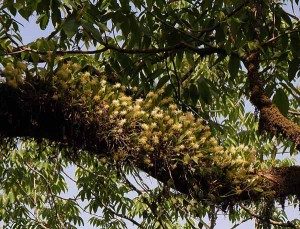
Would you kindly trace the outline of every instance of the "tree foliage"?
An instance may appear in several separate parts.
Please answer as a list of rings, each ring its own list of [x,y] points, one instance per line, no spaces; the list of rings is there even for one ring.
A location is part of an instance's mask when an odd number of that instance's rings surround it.
[[[218,0],[153,0],[53,1],[3,0],[0,6],[0,76],[0,136],[1,141],[0,186],[0,220],[6,228],[77,228],[87,223],[100,228],[124,228],[133,226],[143,228],[214,228],[219,213],[227,214],[234,226],[254,218],[258,228],[298,228],[298,219],[288,219],[284,205],[299,206],[300,186],[300,168],[293,159],[300,149],[299,103],[300,31],[299,20],[294,10],[299,9],[298,1]],[[49,32],[48,37],[41,37],[28,44],[23,44],[20,20],[38,23],[40,29]]]

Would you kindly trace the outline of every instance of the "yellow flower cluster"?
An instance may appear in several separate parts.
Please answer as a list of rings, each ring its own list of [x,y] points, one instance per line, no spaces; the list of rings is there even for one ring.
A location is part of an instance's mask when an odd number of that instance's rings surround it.
[[[219,144],[218,140],[211,136],[210,128],[206,123],[189,112],[183,112],[170,97],[164,97],[164,89],[150,92],[142,98],[135,99],[125,94],[126,88],[119,83],[113,85],[104,78],[92,75],[88,72],[83,72],[80,64],[69,62],[59,64],[50,86],[53,93],[50,98],[56,101],[58,100],[70,107],[83,108],[78,110],[83,111],[84,119],[88,122],[99,124],[99,131],[96,136],[101,139],[106,140],[112,151],[112,158],[118,161],[130,156],[130,158],[150,167],[155,165],[155,159],[166,160],[173,168],[178,164],[182,163],[196,172],[202,172],[208,167],[217,166],[222,171],[226,171],[228,176],[232,173],[232,179],[244,179],[245,175],[256,161],[253,150],[246,146],[242,145],[225,149]],[[23,62],[4,64],[4,71],[7,84],[16,87],[25,80],[25,71],[27,67]],[[139,90],[134,87],[129,89],[133,92]]]
[[[173,103],[171,98],[163,98],[163,89],[149,92],[145,97],[134,100],[125,94],[125,88],[119,83],[112,85],[102,78],[101,79],[91,75],[87,72],[83,72],[77,71],[80,66],[75,66],[71,63],[67,63],[62,66],[53,79],[53,83],[63,90],[58,90],[57,95],[62,99],[68,98],[76,104],[80,104],[90,109],[91,113],[98,116],[103,122],[101,127],[106,129],[98,130],[108,134],[101,138],[107,138],[107,141],[116,141],[119,148],[115,149],[118,154],[118,160],[129,155],[134,157],[138,160],[145,161],[149,161],[149,167],[154,163],[151,161],[154,156],[166,159],[172,161],[181,161],[185,164],[199,164],[199,168],[203,168],[207,162],[221,167],[225,167],[239,165],[245,165],[248,158],[246,153],[239,153],[250,150],[246,147],[232,148],[225,150],[211,134],[209,127],[200,119],[196,119],[192,113],[186,112],[182,112],[177,105]],[[66,86],[69,90],[65,90]]]
[[[4,74],[6,79],[6,83],[11,86],[15,88],[24,81],[24,74],[25,70],[27,67],[25,63],[18,61],[18,62],[14,64],[10,62],[6,64],[4,70]]]

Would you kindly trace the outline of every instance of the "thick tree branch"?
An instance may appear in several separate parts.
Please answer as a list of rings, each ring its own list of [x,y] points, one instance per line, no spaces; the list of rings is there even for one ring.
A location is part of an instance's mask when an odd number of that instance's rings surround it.
[[[300,126],[283,116],[277,107],[273,104],[269,97],[265,93],[263,88],[263,84],[259,76],[259,51],[255,51],[248,54],[245,58],[244,62],[246,67],[248,71],[248,77],[250,88],[250,99],[253,104],[260,112],[260,120],[259,122],[261,131],[266,131],[274,135],[282,135],[290,140],[295,143],[298,150],[300,150]]]
[[[44,138],[76,148],[86,150],[93,154],[102,155],[109,157],[114,157],[113,152],[117,151],[125,147],[122,143],[116,140],[113,136],[109,136],[109,141],[105,140],[108,134],[105,125],[110,122],[109,117],[105,120],[97,115],[97,112],[92,112],[83,106],[72,104],[71,99],[57,100],[53,95],[57,92],[48,83],[35,79],[32,83],[27,82],[21,87],[17,89],[4,84],[0,84],[0,133],[2,137],[30,137],[39,139]],[[193,166],[183,163],[184,155],[180,156],[171,164],[172,160],[167,160],[162,148],[162,152],[156,152],[150,155],[147,162],[143,159],[147,152],[140,152],[138,155],[134,152],[128,152],[126,159],[131,162],[136,166],[162,182],[167,184],[172,181],[175,189],[181,192],[199,200],[207,200],[214,203],[228,203],[245,200],[256,200],[263,197],[268,193],[272,198],[283,197],[290,195],[300,196],[300,167],[296,166],[279,168],[275,168],[265,171],[249,171],[242,179],[233,181],[229,173],[240,173],[236,168],[219,168],[212,164],[202,168],[196,164]],[[245,179],[252,180],[254,179],[260,181],[249,187]],[[204,174],[192,172],[194,171],[205,170]],[[237,187],[245,187],[238,192],[236,191]],[[187,150],[186,154],[190,154]]]
[[[260,114],[259,126],[261,131],[265,131],[271,134],[279,136],[281,135],[295,143],[297,149],[300,150],[300,126],[283,116],[279,110],[272,102],[269,98],[264,91],[264,86],[262,81],[259,76],[260,58],[260,50],[256,49],[254,50],[250,50],[244,57],[244,63],[248,72],[248,76],[250,93],[250,100],[255,107],[259,110]],[[263,7],[260,2],[256,2],[258,3],[253,3],[252,11],[255,19],[257,19],[253,21],[253,41],[259,42],[259,36],[257,32],[261,28],[261,23],[260,23],[263,19]]]

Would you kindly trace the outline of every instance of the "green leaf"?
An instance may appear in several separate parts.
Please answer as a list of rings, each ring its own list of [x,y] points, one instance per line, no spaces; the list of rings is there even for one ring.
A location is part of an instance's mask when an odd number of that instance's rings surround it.
[[[141,41],[141,30],[136,19],[133,15],[132,15],[128,17],[129,23],[129,27],[131,31],[130,30],[131,34],[131,40],[132,46],[133,46],[138,43],[138,45]]]
[[[71,19],[67,19],[63,24],[62,27],[65,33],[69,38],[73,37],[78,30],[78,25],[75,19],[73,18],[69,18]]]
[[[51,3],[52,3],[51,12],[51,17],[52,23],[55,28],[56,24],[61,22],[61,13],[59,8],[60,2],[57,0],[52,0]]]
[[[136,7],[140,10],[142,6],[142,1],[140,0],[134,0],[132,1]]]
[[[153,5],[153,0],[146,0],[147,6],[150,11]]]
[[[207,104],[210,104],[212,100],[212,96],[211,93],[210,88],[205,79],[201,78],[203,79],[200,79],[198,83],[198,87],[201,99]]]
[[[96,41],[100,42],[102,41],[102,37],[100,32],[90,23],[83,20],[81,20],[82,25],[85,30],[90,33],[91,33],[93,37]]]
[[[168,84],[165,89],[163,95],[165,97],[171,96],[173,94],[174,90],[174,89],[172,84]]]
[[[182,63],[183,56],[183,52],[179,52],[176,56],[175,61],[177,67],[178,65],[178,68],[180,68]]]
[[[40,15],[38,19],[37,18],[37,22],[39,23],[41,29],[44,30],[45,30],[48,24],[49,20],[49,16],[47,13],[45,14]]]
[[[158,89],[165,85],[169,80],[170,79],[168,75],[164,75],[164,76],[160,78],[157,84],[156,88]]]
[[[273,98],[273,103],[277,106],[281,113],[285,116],[287,116],[289,108],[289,102],[288,97],[283,89],[279,88],[276,92]]]
[[[33,52],[31,53],[31,57],[34,63],[38,63],[39,59],[40,59],[38,54]]]
[[[294,57],[300,57],[300,41],[299,34],[298,32],[294,32],[293,34],[292,32],[290,36],[291,40],[291,44],[292,52]]]
[[[196,106],[196,104],[198,100],[199,94],[198,88],[196,84],[191,84],[189,88],[189,95],[191,100],[194,106],[195,104]]]
[[[15,201],[15,196],[13,192],[11,191],[10,191],[7,196],[8,196],[9,201],[12,203],[16,202]]]
[[[38,50],[43,51],[47,50],[48,48],[48,43],[47,45],[48,42],[44,39],[38,39],[36,42],[36,46]]]
[[[220,27],[217,27],[216,32],[216,42],[219,43],[224,42],[227,40],[225,39],[226,35],[225,34],[222,26],[218,26]]]
[[[240,59],[235,55],[231,55],[228,63],[228,69],[230,74],[233,79],[235,79],[237,77],[240,66]]]
[[[298,57],[295,58],[291,61],[289,62],[288,75],[289,80],[291,81],[295,78],[296,74],[299,70],[300,64],[300,58],[296,58]]]
[[[283,34],[280,39],[281,45],[282,45],[282,49],[280,50],[285,50],[290,49],[289,46],[289,36],[287,34]]]
[[[293,24],[291,19],[287,12],[285,12],[281,7],[277,8],[279,9],[280,15],[285,22],[286,22],[291,28]]]
[[[190,66],[193,66],[195,62],[194,59],[194,57],[193,53],[192,53],[188,51],[186,53],[185,51],[186,58]]]
[[[31,17],[32,11],[27,8],[23,8],[18,11],[21,16],[27,20],[29,20],[30,15]]]
[[[14,6],[15,2],[14,4],[14,1],[10,0],[7,0],[6,3],[7,7],[12,15],[15,16],[16,16],[17,11],[15,7]]]
[[[126,11],[124,12],[129,12],[130,10],[130,8],[129,1],[125,0],[120,0],[122,10]]]

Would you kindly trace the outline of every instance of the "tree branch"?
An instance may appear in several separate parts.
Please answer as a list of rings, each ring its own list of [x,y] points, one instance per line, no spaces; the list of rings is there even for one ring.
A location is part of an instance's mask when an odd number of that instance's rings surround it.
[[[227,16],[223,19],[224,20],[215,24],[215,25],[209,28],[202,29],[201,31],[197,31],[201,33],[200,34],[199,33],[198,38],[202,37],[205,33],[207,33],[211,32],[217,28],[222,24],[222,22],[227,20],[228,19],[233,16],[245,7],[250,1],[251,0],[246,0],[243,2],[236,8],[232,11],[226,15]]]
[[[248,54],[245,58],[244,62],[246,67],[248,71],[248,76],[250,91],[250,100],[255,107],[260,111],[260,118],[259,122],[260,130],[269,132],[269,133],[277,136],[282,135],[290,140],[296,144],[296,148],[300,151],[300,126],[283,116],[279,110],[272,102],[269,97],[265,93],[263,88],[263,84],[259,76],[258,70],[259,68],[259,52],[255,51]]]
[[[39,139],[44,138],[71,147],[88,151],[92,154],[100,155],[112,158],[114,153],[127,148],[120,140],[109,132],[107,125],[110,121],[109,116],[100,116],[96,111],[82,105],[72,103],[72,99],[65,96],[63,100],[57,100],[53,96],[57,87],[36,78],[31,82],[26,82],[19,88],[12,88],[4,83],[0,84],[0,136],[5,137],[29,137]],[[130,152],[130,146],[125,159],[137,167],[165,184],[173,183],[173,187],[180,192],[201,201],[205,200],[214,203],[227,203],[246,200],[256,200],[265,196],[265,192],[273,198],[284,197],[291,195],[300,196],[300,167],[296,166],[276,168],[264,171],[258,171],[248,170],[248,174],[239,180],[232,180],[234,176],[239,177],[239,169],[235,167],[218,167],[205,159],[199,164],[190,165],[184,163],[184,156],[193,153],[188,151],[183,154],[173,153],[167,156],[163,148],[150,154],[142,149],[138,152]],[[246,180],[258,180],[255,184],[248,185]],[[238,192],[237,187],[246,187]],[[220,156],[225,159],[226,154]]]
[[[198,54],[202,57],[213,54],[217,53],[218,54],[226,54],[226,51],[223,49],[215,47],[200,48],[196,47],[184,42],[181,42],[176,45],[162,48],[137,49],[126,49],[122,48],[106,43],[101,44],[105,47],[97,50],[88,50],[86,51],[82,50],[54,51],[41,51],[32,49],[28,46],[22,46],[14,49],[14,51],[5,53],[0,55],[5,56],[12,55],[10,56],[18,55],[24,52],[35,53],[41,55],[55,54],[56,56],[60,56],[70,54],[76,55],[77,54],[82,55],[86,54],[90,55],[95,54],[102,53],[108,50],[111,50],[127,54],[155,54],[174,51],[177,50],[190,50]]]
[[[291,222],[289,222],[289,221],[285,223],[283,222],[276,221],[271,219],[266,219],[255,213],[248,208],[242,204],[238,205],[251,216],[257,218],[255,219],[259,219],[261,221],[267,221],[267,223],[269,223],[275,226],[279,226],[289,228],[297,228],[296,225],[295,225]]]
[[[248,72],[248,76],[250,93],[250,100],[255,107],[259,110],[260,114],[259,126],[261,131],[265,131],[271,134],[279,136],[282,135],[290,140],[295,143],[297,149],[300,151],[300,126],[283,116],[279,110],[272,102],[265,92],[263,83],[259,76],[260,58],[260,52],[259,48],[254,50],[250,50],[243,58],[243,61]],[[257,42],[259,41],[258,37],[257,30],[261,25],[258,23],[263,19],[262,12],[262,6],[258,3],[253,3],[253,13],[256,18],[255,23],[253,23],[253,40]]]

